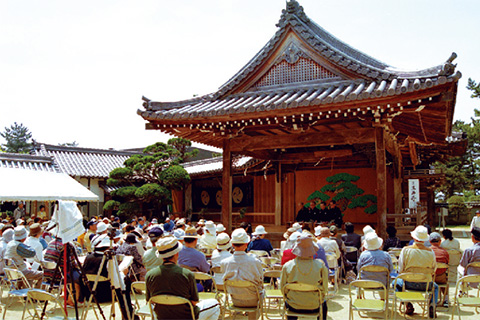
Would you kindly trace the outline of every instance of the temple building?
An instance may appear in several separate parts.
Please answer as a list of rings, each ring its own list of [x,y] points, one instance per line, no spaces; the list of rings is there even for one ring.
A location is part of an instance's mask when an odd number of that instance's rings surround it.
[[[318,202],[336,200],[344,215],[343,220],[363,224],[375,224],[379,234],[384,235],[387,223],[401,226],[405,224],[430,222],[434,215],[434,188],[445,176],[431,165],[463,152],[466,141],[451,137],[458,80],[462,77],[453,64],[455,53],[443,63],[418,71],[403,71],[377,60],[339,40],[308,18],[297,1],[291,0],[282,12],[277,31],[264,47],[236,74],[214,93],[177,102],[157,102],[144,98],[143,109],[137,113],[148,122],[145,127],[223,149],[222,170],[195,174],[191,187],[185,191],[185,211],[214,213],[229,228],[238,221],[240,210],[251,222],[283,226],[294,221],[298,210],[312,199]],[[414,208],[409,200],[409,179],[419,179],[419,188]]]

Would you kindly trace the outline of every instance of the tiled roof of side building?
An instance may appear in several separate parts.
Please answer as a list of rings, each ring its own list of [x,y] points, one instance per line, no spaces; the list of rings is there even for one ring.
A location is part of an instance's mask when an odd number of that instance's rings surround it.
[[[59,146],[37,143],[34,147],[34,154],[52,158],[60,171],[69,175],[74,176],[92,178],[107,178],[112,170],[116,168],[123,167],[124,161],[131,156],[140,153],[136,152],[120,151],[108,149],[97,149]]]
[[[39,171],[55,172],[59,172],[59,169],[55,165],[52,158],[50,157],[41,156],[28,154],[8,153],[0,153],[0,168],[6,168],[25,169]]]
[[[193,176],[198,175],[212,173],[217,173],[223,171],[223,159],[220,155],[220,157],[215,157],[210,159],[206,159],[188,162],[183,164],[182,165],[188,173],[188,174]],[[256,161],[249,157],[240,157],[234,159],[232,165],[234,169],[242,169],[248,166],[249,162]]]

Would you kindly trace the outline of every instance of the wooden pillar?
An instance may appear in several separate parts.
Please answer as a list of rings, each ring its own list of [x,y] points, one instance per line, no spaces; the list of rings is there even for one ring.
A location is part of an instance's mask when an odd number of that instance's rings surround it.
[[[190,210],[190,213],[193,209],[192,202],[192,184],[190,183],[185,189],[185,195],[184,204],[185,210],[186,212]]]
[[[277,227],[281,225],[282,215],[282,178],[281,167],[281,163],[279,163],[276,169],[275,184],[275,218],[274,223]]]
[[[400,177],[395,177],[393,181],[394,202],[394,214],[401,214],[403,209],[403,200],[402,183],[403,179]],[[395,222],[399,225],[400,224],[402,219],[400,218],[395,218]]]
[[[387,184],[386,157],[384,135],[384,128],[379,126],[375,128],[375,140],[376,162],[377,186],[377,233],[380,237],[385,238],[386,236],[386,222],[387,200]]]
[[[427,194],[426,192],[427,198],[427,223],[433,228],[437,225],[435,207],[435,199],[434,190],[431,188],[427,187]]]
[[[226,228],[228,233],[231,233],[232,229],[232,178],[231,174],[232,164],[230,142],[231,141],[227,139],[223,139],[223,163],[222,186],[222,223]]]

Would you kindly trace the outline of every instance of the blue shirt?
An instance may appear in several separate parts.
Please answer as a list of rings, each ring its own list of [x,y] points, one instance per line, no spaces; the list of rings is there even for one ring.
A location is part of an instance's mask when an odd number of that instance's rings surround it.
[[[317,244],[319,248],[315,255],[314,255],[313,259],[319,259],[323,261],[327,269],[329,268],[327,260],[325,251],[323,247],[319,244],[317,242]]]
[[[184,265],[193,268],[197,268],[200,272],[209,273],[210,267],[203,253],[193,248],[189,248],[185,246],[179,253],[178,261],[177,265]]]
[[[373,280],[378,281],[382,283],[387,287],[390,279],[390,274],[393,270],[393,266],[392,261],[390,256],[386,251],[380,250],[369,250],[362,252],[359,258],[357,266],[357,269],[359,272],[362,267],[371,265],[387,267],[388,271],[388,275],[378,272],[362,272],[361,279],[366,280]]]
[[[247,248],[247,252],[251,251],[252,250],[262,250],[268,252],[269,256],[271,250],[272,252],[273,248],[269,240],[268,239],[264,239],[258,238],[250,242]]]

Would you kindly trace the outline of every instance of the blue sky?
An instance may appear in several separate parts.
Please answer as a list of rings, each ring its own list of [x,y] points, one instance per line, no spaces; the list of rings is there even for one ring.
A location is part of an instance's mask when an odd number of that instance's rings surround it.
[[[83,147],[108,148],[129,148],[147,145],[166,138],[158,132],[144,130],[145,123],[135,112],[141,105],[142,94],[156,101],[175,101],[215,91],[256,54],[276,31],[275,26],[285,5],[284,0],[234,0],[66,1],[0,0],[0,130],[16,121],[29,127],[36,140],[53,144],[76,141]],[[474,107],[480,108],[480,101],[472,100],[465,86],[469,77],[480,81],[480,44],[478,40],[480,27],[480,1],[465,1],[419,0],[415,1],[339,0],[334,1],[304,0],[300,2],[308,16],[339,39],[380,60],[401,69],[421,69],[443,63],[454,50],[458,55],[456,62],[463,76],[459,83],[455,119],[468,120],[472,116]]]

